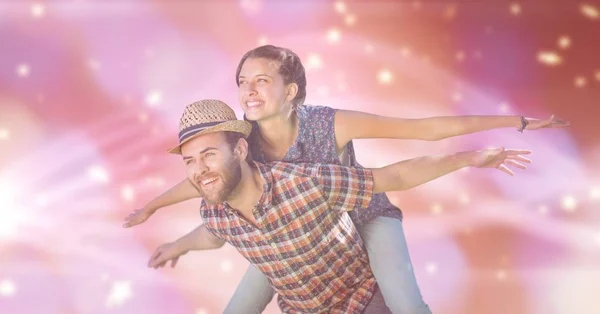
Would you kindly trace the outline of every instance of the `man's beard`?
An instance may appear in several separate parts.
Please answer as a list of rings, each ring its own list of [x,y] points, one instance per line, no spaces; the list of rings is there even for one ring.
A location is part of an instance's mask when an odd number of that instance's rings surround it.
[[[209,193],[204,192],[200,182],[193,182],[194,187],[196,188],[203,199],[209,204],[216,205],[223,203],[228,198],[232,192],[238,185],[241,180],[242,174],[240,163],[233,157],[231,161],[224,165],[225,172],[217,173],[210,172],[204,176],[211,176],[215,173],[222,182],[223,185],[221,189],[208,192]]]

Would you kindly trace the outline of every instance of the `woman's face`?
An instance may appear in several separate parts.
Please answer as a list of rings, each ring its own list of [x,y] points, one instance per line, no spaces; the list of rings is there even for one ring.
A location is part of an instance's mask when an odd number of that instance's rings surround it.
[[[286,85],[283,78],[279,72],[279,62],[263,58],[248,58],[244,63],[242,67],[238,78],[239,88],[239,101],[247,119],[251,121],[258,121],[267,119],[272,117],[291,114],[292,109],[292,105],[289,85]]]

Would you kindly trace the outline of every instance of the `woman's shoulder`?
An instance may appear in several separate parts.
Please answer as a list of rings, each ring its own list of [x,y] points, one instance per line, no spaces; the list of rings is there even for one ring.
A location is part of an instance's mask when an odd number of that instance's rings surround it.
[[[333,124],[334,119],[335,115],[336,109],[327,106],[315,105],[301,105],[296,109],[298,113],[299,118],[302,119],[305,125],[326,124]]]

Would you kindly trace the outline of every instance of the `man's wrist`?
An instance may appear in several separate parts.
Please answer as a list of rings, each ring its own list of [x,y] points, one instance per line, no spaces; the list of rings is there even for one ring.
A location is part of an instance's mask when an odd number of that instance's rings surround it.
[[[458,154],[458,159],[460,160],[461,164],[461,168],[468,167],[472,167],[476,166],[477,161],[478,151],[467,151],[459,153]]]
[[[190,245],[192,245],[192,241],[190,241],[189,236],[185,236],[176,240],[174,244],[178,249],[179,252],[181,252],[181,256],[182,255],[188,252],[194,248]]]
[[[158,209],[158,207],[154,206],[150,203],[148,203],[143,207],[143,211],[150,214],[154,214]]]

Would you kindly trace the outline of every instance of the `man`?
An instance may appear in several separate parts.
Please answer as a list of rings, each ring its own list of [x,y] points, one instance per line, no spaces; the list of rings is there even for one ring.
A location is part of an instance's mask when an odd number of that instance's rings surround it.
[[[251,130],[251,125],[245,121],[237,120],[232,109],[218,100],[203,100],[187,106],[180,122],[179,145],[169,151],[183,156],[188,178],[203,197],[200,212],[205,224],[176,241],[159,247],[149,260],[149,267],[162,267],[171,259],[173,267],[180,256],[191,250],[202,250],[219,248],[226,242],[230,243],[251,263],[268,277],[270,283],[278,294],[278,304],[284,313],[389,313],[377,288],[362,241],[347,212],[367,208],[374,193],[409,189],[464,167],[501,168],[505,161],[517,158],[530,152],[500,149],[464,152],[442,157],[424,157],[407,160],[381,168],[367,169],[320,164],[294,164],[279,162],[263,164],[252,161],[246,139]]]

